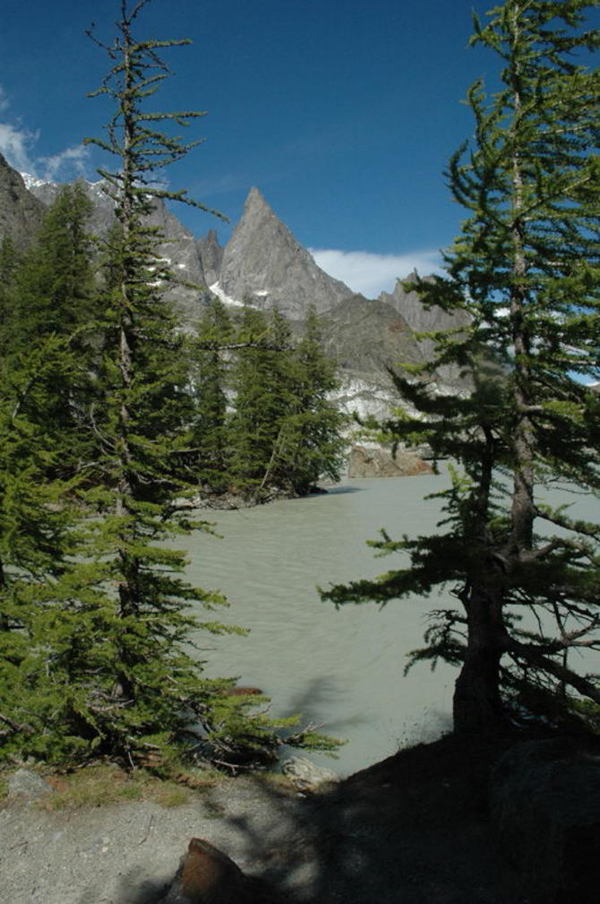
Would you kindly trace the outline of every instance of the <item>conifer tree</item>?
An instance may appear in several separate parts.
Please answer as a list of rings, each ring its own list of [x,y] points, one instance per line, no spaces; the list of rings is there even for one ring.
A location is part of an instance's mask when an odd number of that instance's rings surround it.
[[[288,357],[292,347],[290,327],[278,311],[273,311],[269,318],[260,310],[246,306],[243,312],[238,335],[239,350],[232,377],[235,394],[235,410],[229,422],[229,439],[231,446],[231,472],[234,483],[250,496],[260,499],[271,495],[276,484],[274,466],[278,453],[281,425],[292,404],[292,383]]]
[[[471,395],[438,396],[406,375],[394,374],[398,389],[420,414],[390,421],[385,428],[394,440],[429,442],[437,457],[456,459],[463,468],[452,472],[452,488],[444,494],[446,517],[435,536],[395,541],[386,535],[374,545],[383,552],[408,551],[412,566],[324,594],[337,603],[427,595],[440,586],[451,587],[463,610],[440,610],[426,637],[428,647],[414,652],[411,660],[442,658],[461,667],[454,695],[455,731],[493,731],[529,711],[557,721],[583,716],[586,700],[600,704],[598,678],[577,654],[598,652],[598,553],[599,527],[570,515],[568,508],[552,509],[544,499],[545,491],[566,483],[580,492],[599,493],[599,398],[584,384],[599,378],[598,283],[600,272],[598,233],[599,192],[597,140],[599,73],[585,68],[586,52],[599,46],[599,34],[584,29],[585,0],[507,0],[492,10],[485,24],[475,18],[474,42],[498,55],[502,90],[488,97],[479,81],[468,93],[476,124],[475,139],[452,158],[449,171],[451,190],[470,214],[446,260],[447,276],[417,283],[425,303],[468,312],[471,326],[437,338],[437,355],[425,371],[444,363],[459,364],[473,387]]]
[[[210,303],[197,328],[197,336],[191,342],[191,379],[194,407],[190,435],[191,455],[187,462],[204,491],[220,493],[227,489],[229,482],[229,451],[226,425],[228,401],[226,391],[228,379],[229,357],[227,346],[231,343],[234,329],[229,315],[222,302],[216,300]]]
[[[292,377],[292,405],[282,424],[278,466],[283,484],[287,484],[294,495],[305,495],[315,489],[319,478],[326,477],[333,481],[339,480],[345,443],[342,433],[346,420],[329,397],[338,387],[335,366],[322,350],[319,323],[315,308],[308,309],[302,337],[294,349],[291,357]]]
[[[13,305],[13,298],[15,274],[18,264],[17,252],[10,236],[4,236],[0,244],[0,359],[5,357],[10,348],[9,328],[10,324],[10,315]]]
[[[201,663],[189,654],[190,632],[202,629],[217,635],[242,630],[220,624],[211,611],[225,604],[222,594],[193,587],[184,579],[185,555],[164,541],[205,525],[193,521],[185,497],[197,489],[184,483],[177,462],[187,444],[190,407],[182,334],[164,294],[171,275],[160,255],[161,232],[147,223],[152,203],[158,198],[194,204],[184,191],[172,192],[157,185],[157,174],[197,143],[183,144],[170,127],[182,127],[201,114],[149,112],[147,104],[169,72],[159,53],[188,41],[139,40],[133,34],[139,15],[150,0],[121,0],[116,40],[105,48],[113,64],[98,93],[109,96],[116,107],[104,139],[90,139],[117,161],[114,169],[100,169],[114,203],[118,225],[109,238],[101,382],[101,422],[95,426],[102,451],[94,465],[93,485],[85,494],[85,504],[96,515],[80,529],[82,564],[73,580],[79,584],[77,596],[91,626],[84,649],[66,646],[64,661],[77,680],[78,737],[86,739],[88,748],[112,753],[132,765],[156,751],[163,760],[192,754],[230,764],[249,763],[275,756],[285,734],[285,743],[329,745],[329,741],[296,727],[296,719],[273,720],[252,708],[254,700],[226,694],[234,679],[206,678]],[[191,613],[190,605],[208,610],[202,621]]]
[[[235,680],[204,677],[202,664],[189,654],[190,631],[229,632],[210,612],[226,602],[220,594],[191,587],[182,576],[186,557],[164,541],[196,527],[184,498],[188,490],[175,463],[187,441],[190,407],[181,336],[163,293],[170,276],[159,254],[161,234],[146,223],[153,197],[188,201],[184,192],[171,193],[156,186],[156,172],[190,149],[162,128],[174,122],[181,127],[197,114],[145,112],[145,105],[168,72],[158,50],[187,42],[135,40],[132,29],[148,0],[121,0],[116,41],[105,47],[113,65],[99,92],[112,98],[116,107],[104,140],[93,141],[116,158],[115,170],[102,169],[115,205],[119,227],[111,232],[106,251],[104,294],[93,330],[102,329],[95,404],[88,421],[97,445],[93,460],[85,461],[85,478],[66,486],[47,477],[63,448],[57,441],[54,420],[45,416],[51,383],[47,374],[66,374],[73,360],[70,335],[57,335],[61,322],[49,327],[27,362],[10,370],[3,359],[0,389],[0,491],[3,496],[0,523],[0,753],[4,756],[34,756],[50,761],[71,762],[106,753],[132,766],[153,756],[161,765],[184,756],[217,760],[223,765],[249,764],[276,756],[281,743],[328,747],[331,742],[297,726],[297,718],[274,720],[252,709],[253,700],[226,693]],[[190,613],[191,603],[209,611],[202,622]],[[50,284],[40,277],[38,283],[44,303]],[[74,522],[69,500],[75,500],[80,517]],[[31,305],[32,322],[40,311]],[[15,349],[11,363],[20,363]]]
[[[49,479],[48,473],[58,471],[63,448],[56,436],[55,424],[45,418],[54,377],[68,372],[72,357],[64,340],[51,335],[22,351],[0,358],[0,756],[39,754],[43,758],[57,752],[55,740],[63,753],[69,742],[60,735],[66,721],[57,714],[68,705],[64,685],[56,681],[52,661],[64,639],[65,619],[55,601],[59,586],[65,588],[69,556],[75,552],[74,516],[66,502],[69,486],[59,479]]]
[[[6,299],[4,331],[4,354],[19,369],[18,359],[43,346],[49,336],[65,339],[64,355],[54,357],[55,363],[62,362],[63,370],[52,373],[45,367],[44,372],[48,381],[44,401],[44,417],[48,435],[52,433],[57,443],[62,441],[63,455],[53,457],[63,476],[77,467],[77,463],[89,456],[89,434],[83,423],[84,410],[90,403],[92,356],[92,319],[95,315],[96,296],[93,271],[91,239],[87,231],[87,222],[92,206],[82,186],[64,186],[46,213],[35,244],[22,259],[12,267],[12,283]],[[39,397],[38,393],[23,401],[24,406]]]
[[[313,490],[321,475],[338,480],[344,445],[342,431],[345,419],[327,397],[337,386],[334,366],[321,350],[318,319],[314,310],[309,310],[301,340],[294,342],[289,322],[275,309],[268,319],[261,311],[248,307],[244,313],[238,339],[240,347],[233,373],[235,396],[235,411],[229,422],[229,434],[232,450],[231,467],[232,479],[257,499],[269,498],[275,492],[291,495],[304,495]]]

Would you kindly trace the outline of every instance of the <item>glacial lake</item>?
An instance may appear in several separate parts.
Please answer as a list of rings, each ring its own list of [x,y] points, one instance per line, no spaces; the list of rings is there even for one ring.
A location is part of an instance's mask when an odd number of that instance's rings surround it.
[[[189,552],[189,580],[206,589],[221,589],[231,606],[214,614],[221,621],[250,628],[249,637],[214,637],[203,631],[196,637],[207,676],[239,676],[240,684],[259,687],[272,698],[272,715],[286,715],[297,712],[335,737],[348,739],[335,760],[310,751],[310,759],[345,776],[393,754],[400,746],[433,739],[449,729],[455,670],[440,662],[433,673],[428,663],[416,664],[405,677],[406,653],[422,645],[429,611],[450,601],[448,597],[396,600],[381,608],[374,604],[346,605],[338,610],[330,603],[321,602],[317,588],[380,574],[403,563],[399,554],[378,559],[365,541],[376,538],[383,526],[393,538],[434,532],[441,502],[423,498],[449,486],[447,472],[437,475],[386,479],[348,480],[324,494],[242,510],[203,512],[221,538],[201,532],[173,544]],[[578,496],[577,509],[581,517],[598,518],[597,501]]]

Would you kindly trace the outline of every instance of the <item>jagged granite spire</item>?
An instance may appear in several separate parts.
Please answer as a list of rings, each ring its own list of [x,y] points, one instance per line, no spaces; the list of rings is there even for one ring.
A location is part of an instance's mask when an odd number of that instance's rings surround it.
[[[319,268],[310,254],[297,240],[286,226],[280,221],[257,188],[252,188],[246,200],[242,217],[224,251],[219,282],[220,289],[226,296],[239,302],[247,300],[254,305],[268,308],[277,306],[282,313],[293,319],[302,319],[311,303],[319,313],[328,310],[354,294],[344,283],[332,278]]]
[[[197,246],[206,282],[209,286],[218,282],[222,263],[224,250],[219,243],[216,230],[210,228],[207,235],[197,240]]]

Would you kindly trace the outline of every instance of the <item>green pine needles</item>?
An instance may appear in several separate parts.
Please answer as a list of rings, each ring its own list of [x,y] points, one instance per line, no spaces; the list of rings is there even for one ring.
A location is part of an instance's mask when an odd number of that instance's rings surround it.
[[[117,223],[101,250],[101,277],[91,278],[83,250],[88,240],[81,228],[86,206],[77,192],[62,196],[48,216],[35,263],[22,270],[8,294],[18,315],[2,324],[3,366],[0,405],[2,514],[0,524],[0,737],[3,758],[31,757],[67,764],[109,754],[127,765],[205,759],[233,768],[271,760],[283,743],[331,747],[333,743],[297,726],[297,719],[273,720],[253,707],[253,699],[229,694],[234,679],[210,679],[191,650],[190,631],[200,628],[217,635],[242,630],[221,625],[216,611],[227,603],[220,593],[194,588],[184,579],[186,557],[169,543],[179,535],[207,527],[193,518],[189,497],[197,488],[182,477],[193,415],[183,338],[164,294],[172,275],[158,251],[162,236],[147,220],[155,199],[170,199],[201,207],[183,192],[169,192],[158,184],[159,172],[193,148],[171,132],[203,114],[148,112],[147,105],[169,72],[160,53],[189,42],[137,40],[132,32],[147,1],[121,0],[116,40],[104,47],[112,66],[97,94],[109,96],[115,108],[103,139],[88,139],[115,161],[100,170],[115,205]],[[3,248],[4,269],[14,270],[9,247]],[[14,338],[22,328],[30,348]],[[61,246],[68,223],[72,237]],[[206,611],[202,619],[192,614],[192,608]]]
[[[506,0],[476,24],[472,40],[497,56],[501,89],[489,97],[479,81],[468,94],[475,121],[475,137],[450,160],[449,181],[454,197],[469,213],[453,248],[445,256],[446,276],[417,282],[424,303],[467,313],[470,327],[435,336],[438,354],[429,366],[393,376],[400,393],[412,407],[383,427],[395,442],[428,442],[436,457],[453,459],[463,467],[452,471],[452,488],[443,495],[446,516],[435,536],[393,541],[387,536],[374,545],[383,552],[408,551],[412,567],[325,593],[335,603],[426,596],[441,585],[451,588],[463,608],[439,611],[426,637],[427,646],[411,655],[413,660],[442,658],[461,667],[453,700],[456,731],[494,731],[534,714],[556,723],[596,725],[600,691],[592,656],[599,651],[598,524],[579,521],[564,507],[552,509],[544,500],[547,490],[566,487],[576,494],[597,495],[600,487],[598,395],[588,386],[600,377],[599,285],[600,280],[598,114],[600,73],[585,66],[600,43],[599,32],[585,29],[584,12],[595,4],[578,0]],[[438,366],[458,365],[464,376],[463,390],[451,396],[429,391]]]

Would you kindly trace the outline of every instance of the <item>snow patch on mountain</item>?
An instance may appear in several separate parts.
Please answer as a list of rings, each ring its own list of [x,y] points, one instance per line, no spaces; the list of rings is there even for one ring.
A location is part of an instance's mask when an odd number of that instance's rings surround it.
[[[42,187],[50,183],[46,180],[40,179],[30,174],[25,172],[21,172],[20,174],[24,182],[26,188],[31,191],[33,189]]]
[[[232,298],[225,293],[218,282],[217,282],[209,286],[209,290],[224,304],[237,307],[244,307],[244,303]]]

